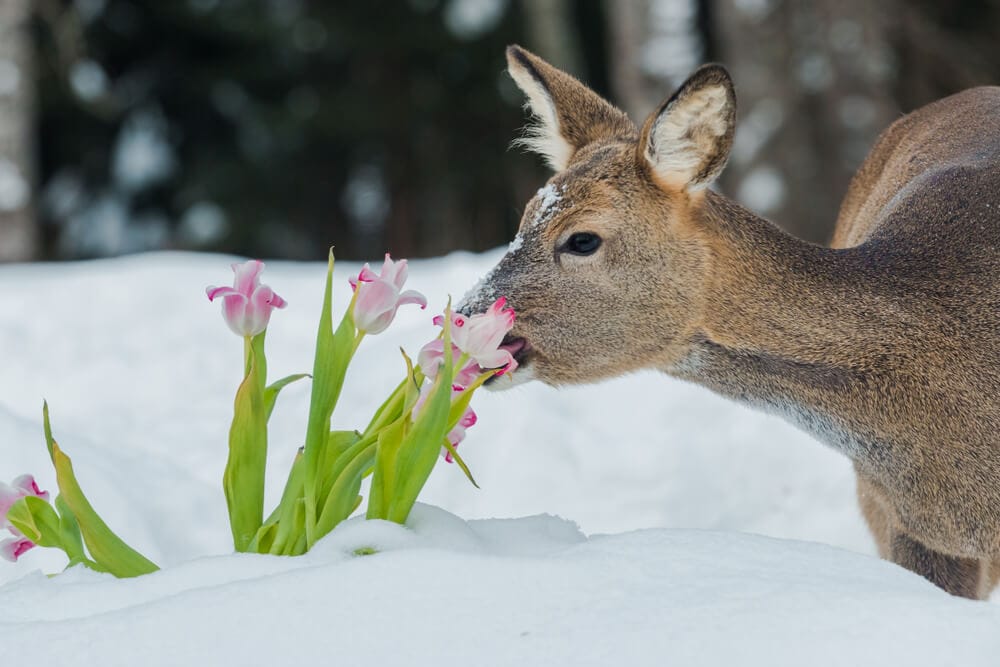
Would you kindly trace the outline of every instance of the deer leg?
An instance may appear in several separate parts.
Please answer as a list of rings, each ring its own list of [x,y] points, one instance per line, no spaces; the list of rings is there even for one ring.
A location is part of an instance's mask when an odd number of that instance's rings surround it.
[[[981,560],[951,556],[933,550],[905,534],[896,534],[891,540],[890,560],[924,577],[950,594],[971,599],[982,599],[988,591],[983,591],[984,566]]]
[[[876,544],[879,555],[884,559],[890,559],[892,538],[895,533],[891,516],[891,512],[887,509],[887,500],[878,489],[859,474],[857,478],[857,496],[860,508]]]

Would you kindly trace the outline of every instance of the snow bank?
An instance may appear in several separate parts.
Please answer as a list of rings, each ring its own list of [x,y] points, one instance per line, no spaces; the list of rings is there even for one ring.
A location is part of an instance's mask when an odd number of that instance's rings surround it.
[[[0,349],[6,351],[0,393],[0,479],[34,471],[44,488],[55,488],[40,435],[41,397],[50,402],[54,430],[96,506],[118,533],[167,569],[135,581],[117,581],[83,570],[47,580],[36,570],[57,571],[59,558],[36,548],[14,566],[0,565],[0,636],[8,655],[28,655],[47,664],[231,664],[283,664],[313,660],[323,664],[729,664],[997,664],[1000,606],[952,599],[921,579],[876,558],[856,506],[849,463],[777,419],[751,412],[694,387],[649,372],[598,385],[559,390],[529,385],[504,393],[479,393],[474,404],[481,419],[461,448],[483,489],[472,488],[456,467],[439,465],[421,499],[453,513],[422,506],[410,529],[358,520],[342,526],[305,558],[292,559],[231,555],[220,483],[232,396],[241,371],[242,347],[204,296],[204,285],[228,280],[228,258],[164,253],[101,262],[0,267]],[[321,295],[323,265],[270,262],[264,277],[291,305],[273,316],[267,344],[272,378],[309,369]],[[429,313],[406,308],[389,332],[365,341],[334,419],[338,428],[358,426],[403,372],[398,346],[414,351],[434,334]],[[458,297],[500,254],[462,255],[412,263],[411,282],[440,310],[449,292]],[[276,502],[287,466],[303,435],[309,388],[302,383],[285,390],[272,419],[269,503]],[[348,299],[347,276],[359,266],[345,263],[335,271],[340,305]],[[375,556],[352,555],[361,546],[379,547]]]
[[[994,665],[1000,645],[1000,606],[950,598],[919,578],[881,561],[826,546],[732,533],[650,530],[587,539],[570,523],[550,516],[466,522],[433,507],[418,506],[409,529],[386,523],[354,520],[336,530],[308,556],[296,559],[234,555],[199,559],[131,582],[76,570],[51,581],[34,574],[0,590],[0,642],[8,655],[30,655],[35,664],[82,664],[172,666],[181,664],[566,665],[759,665]],[[355,549],[375,546],[379,553],[356,557]]]

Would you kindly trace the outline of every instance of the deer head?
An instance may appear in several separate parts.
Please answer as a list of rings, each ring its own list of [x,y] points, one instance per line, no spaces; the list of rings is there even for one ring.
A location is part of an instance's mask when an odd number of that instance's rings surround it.
[[[728,157],[734,131],[735,99],[732,83],[724,68],[712,64],[699,69],[637,129],[626,115],[574,78],[515,45],[507,48],[508,71],[525,94],[536,123],[519,142],[544,157],[555,173],[526,206],[518,233],[504,257],[459,306],[467,314],[484,310],[496,296],[505,295],[518,316],[508,343],[521,365],[509,382],[502,377],[492,384],[498,388],[536,378],[553,385],[594,381],[646,367],[667,368],[683,360],[692,327],[697,320],[710,251],[692,224],[709,184],[718,176]]]

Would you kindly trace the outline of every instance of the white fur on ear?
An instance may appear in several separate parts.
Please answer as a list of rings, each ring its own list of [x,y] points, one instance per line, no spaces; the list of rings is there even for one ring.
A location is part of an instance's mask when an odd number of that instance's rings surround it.
[[[526,108],[530,109],[536,121],[525,129],[525,135],[514,142],[542,156],[553,170],[558,171],[565,169],[573,152],[571,145],[561,134],[556,108],[547,90],[520,62],[513,60],[510,64],[508,70],[518,86],[527,96]]]
[[[694,74],[647,122],[643,134],[643,154],[658,179],[664,183],[694,191],[707,187],[719,174],[727,161],[732,142],[735,116],[735,98],[729,76],[720,66],[706,66]]]

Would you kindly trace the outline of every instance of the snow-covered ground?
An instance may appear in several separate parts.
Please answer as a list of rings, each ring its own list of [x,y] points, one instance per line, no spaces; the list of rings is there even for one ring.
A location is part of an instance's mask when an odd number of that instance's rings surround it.
[[[44,664],[408,664],[582,664],[995,665],[1000,658],[1000,605],[953,599],[916,576],[877,559],[857,509],[849,462],[775,418],[751,412],[700,389],[648,372],[593,386],[557,390],[532,384],[504,393],[479,392],[474,405],[480,417],[461,450],[482,488],[474,489],[454,466],[439,465],[408,528],[352,519],[303,558],[289,559],[231,554],[221,484],[233,393],[241,371],[242,347],[204,296],[204,285],[229,282],[228,257],[157,253],[92,263],[1,267],[0,480],[33,471],[46,489],[56,487],[40,434],[41,398],[49,400],[55,432],[96,507],[117,531],[165,570],[136,580],[120,581],[84,570],[49,579],[38,573],[59,571],[60,557],[36,548],[15,565],[0,563],[0,642],[5,654]],[[268,337],[270,377],[309,370],[325,265],[269,262],[264,277],[291,305],[273,316]],[[407,308],[387,333],[365,340],[334,418],[336,427],[358,427],[402,373],[399,345],[413,352],[435,335],[429,313]],[[450,292],[457,298],[498,256],[492,253],[412,262],[410,286],[425,292],[438,311]],[[271,422],[270,499],[275,502],[294,450],[301,442],[309,388],[302,382],[283,393]],[[346,278],[358,265],[343,263],[335,271],[340,305],[349,297]],[[376,546],[374,556],[353,556],[356,547]]]

